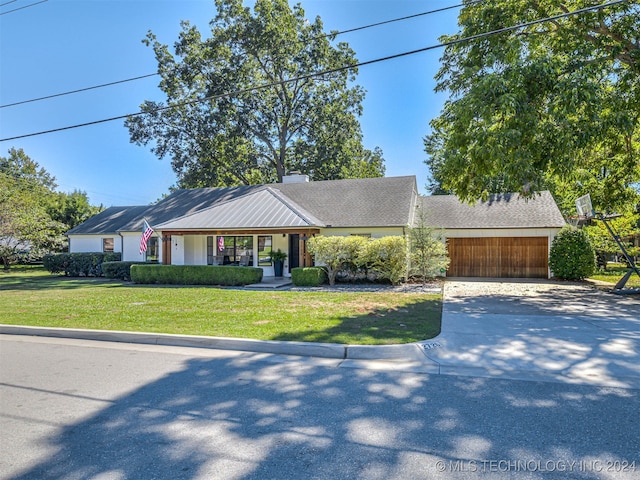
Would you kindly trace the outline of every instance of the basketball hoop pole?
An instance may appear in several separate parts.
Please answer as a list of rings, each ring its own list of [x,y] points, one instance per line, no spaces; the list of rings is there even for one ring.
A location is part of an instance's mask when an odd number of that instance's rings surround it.
[[[597,213],[593,208],[590,194],[586,194],[576,199],[576,208],[579,216],[582,216],[588,220],[591,218],[595,218],[603,222],[608,231],[620,249],[631,268],[617,283],[613,289],[613,293],[623,294],[630,293],[640,293],[640,289],[624,289],[625,285],[634,272],[640,277],[640,271],[626,250],[621,240],[619,235],[609,223],[607,216],[602,213]]]
[[[614,230],[609,223],[605,215],[601,213],[596,213],[594,212],[597,219],[603,222],[612,237],[615,241],[622,252],[626,260],[631,267],[629,271],[618,281],[613,290],[614,293],[640,293],[640,289],[630,289],[624,290],[625,285],[634,272],[640,277],[640,271],[634,262],[632,257],[629,255],[620,239],[619,235]]]

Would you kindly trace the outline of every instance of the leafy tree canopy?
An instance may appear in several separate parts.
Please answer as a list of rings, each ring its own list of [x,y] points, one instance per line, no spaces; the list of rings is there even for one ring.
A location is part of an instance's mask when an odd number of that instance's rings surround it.
[[[332,36],[325,34],[320,18],[308,22],[300,5],[290,7],[286,0],[256,0],[253,11],[244,7],[241,0],[215,0],[217,14],[210,24],[211,36],[205,39],[197,28],[184,21],[173,53],[149,31],[145,41],[154,51],[162,79],[159,86],[167,98],[167,103],[147,101],[142,104],[143,115],[129,117],[126,122],[132,142],[140,145],[155,144],[151,150],[160,158],[170,156],[180,188],[265,183],[281,180],[288,170],[299,170],[315,180],[363,176],[383,176],[384,168],[381,150],[369,151],[363,148],[361,131],[358,117],[362,112],[363,88],[350,85],[355,79],[357,68],[345,68],[356,63],[354,53],[346,43],[331,44]]]
[[[52,219],[65,225],[67,230],[75,227],[101,211],[104,210],[103,206],[92,206],[85,191],[75,190],[71,193],[59,192],[55,192],[50,198],[47,210]]]
[[[24,258],[38,258],[44,253],[63,250],[65,246],[64,232],[75,226],[102,209],[90,206],[86,194],[78,191],[68,194],[54,191],[56,187],[55,178],[42,168],[21,149],[11,148],[8,157],[0,157],[0,260],[6,270],[13,263]]]
[[[451,93],[440,115],[431,122],[431,132],[424,141],[433,180],[433,190],[450,191],[469,201],[494,192],[514,191],[529,194],[534,191],[549,188],[554,194],[566,197],[568,206],[580,194],[590,193],[601,209],[611,211],[637,201],[637,190],[633,188],[640,178],[640,5],[631,1],[593,11],[449,46],[442,57],[442,66],[437,76],[437,90]],[[441,40],[449,41],[572,11],[602,3],[594,0],[496,0],[465,6],[459,15],[460,33]]]

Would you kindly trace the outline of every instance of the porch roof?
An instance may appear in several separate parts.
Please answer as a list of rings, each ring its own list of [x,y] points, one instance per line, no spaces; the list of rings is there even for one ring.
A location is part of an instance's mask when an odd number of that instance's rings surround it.
[[[266,188],[256,191],[250,192],[243,196],[220,203],[200,211],[153,226],[158,230],[181,230],[181,231],[210,229],[215,230],[242,229],[265,229],[323,227],[323,223],[313,215],[277,191],[271,188]]]

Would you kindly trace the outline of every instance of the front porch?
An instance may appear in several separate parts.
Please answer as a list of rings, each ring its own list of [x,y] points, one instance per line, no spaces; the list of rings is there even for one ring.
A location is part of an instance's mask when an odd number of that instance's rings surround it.
[[[162,230],[161,235],[162,239],[160,257],[164,265],[226,265],[249,266],[261,268],[265,278],[276,278],[272,252],[283,251],[287,256],[284,262],[283,275],[289,278],[292,268],[312,266],[312,259],[307,250],[306,240],[319,233],[319,229],[278,230],[255,230],[251,231],[239,230],[230,231],[220,230],[201,230],[197,231],[177,230]]]

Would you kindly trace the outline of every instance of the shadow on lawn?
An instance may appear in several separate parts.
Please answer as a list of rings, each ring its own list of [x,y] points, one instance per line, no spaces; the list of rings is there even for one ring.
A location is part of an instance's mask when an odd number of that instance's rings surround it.
[[[288,341],[298,341],[332,343],[353,343],[353,337],[357,338],[359,344],[401,344],[415,342],[433,338],[440,333],[442,313],[442,302],[439,296],[435,298],[425,298],[416,294],[415,300],[397,308],[376,308],[369,312],[340,318],[338,325],[321,330],[315,329],[308,325],[309,329],[288,333],[283,333],[273,337],[273,340]],[[303,324],[310,323],[303,318],[299,321]]]
[[[125,283],[118,280],[113,280],[95,277],[67,277],[59,275],[26,275],[18,271],[14,272],[10,271],[9,272],[0,274],[0,291],[20,290],[25,291],[31,291],[49,289],[65,289],[63,290],[82,288],[98,285],[102,287],[120,287]]]
[[[153,478],[192,479],[216,478],[251,479],[280,478],[312,479],[415,478],[455,477],[486,478],[488,473],[513,478],[517,464],[522,466],[521,475],[550,478],[592,479],[603,475],[595,468],[638,461],[637,423],[633,419],[640,406],[640,397],[632,391],[544,383],[359,370],[320,366],[299,361],[274,363],[253,355],[233,358],[185,360],[182,367],[115,399],[90,416],[62,422],[39,442],[46,444],[50,454],[34,460],[27,469],[10,476],[15,480],[77,478],[149,479]],[[10,385],[32,396],[77,395]],[[70,403],[88,399],[78,394]],[[490,470],[500,461],[504,470]],[[567,464],[572,461],[575,468],[568,473]]]

